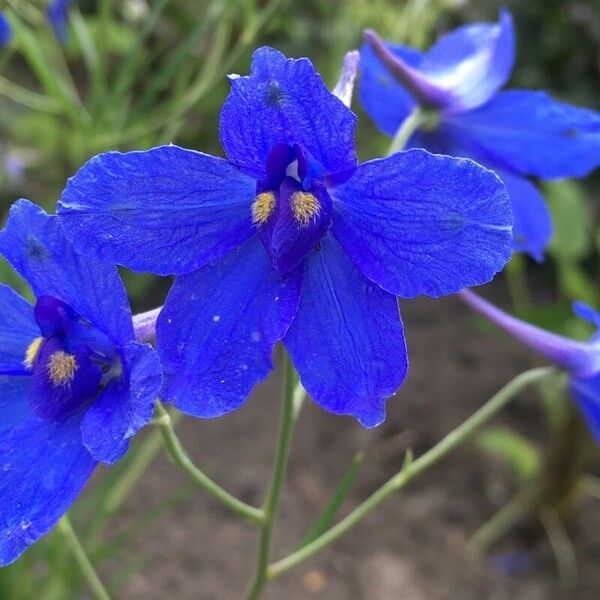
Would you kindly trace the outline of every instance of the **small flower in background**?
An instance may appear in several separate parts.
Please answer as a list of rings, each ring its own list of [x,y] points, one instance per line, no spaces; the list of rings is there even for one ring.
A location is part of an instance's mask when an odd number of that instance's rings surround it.
[[[269,47],[254,52],[250,76],[231,76],[231,92],[221,111],[220,132],[227,160],[170,145],[139,152],[101,154],[90,161],[69,181],[58,208],[65,232],[83,252],[139,270],[178,276],[157,323],[157,344],[165,372],[165,386],[161,396],[184,412],[199,417],[216,417],[241,406],[254,386],[272,370],[272,350],[282,339],[308,392],[325,410],[355,417],[365,426],[375,426],[385,418],[385,401],[403,382],[407,368],[405,340],[396,297],[440,296],[489,281],[505,264],[511,252],[511,212],[504,188],[497,176],[470,161],[437,156],[418,149],[358,165],[354,147],[355,115],[328,89],[308,59],[291,60]],[[337,90],[347,103],[353,72],[344,74]],[[346,69],[356,68],[356,56],[347,57]]]
[[[12,39],[13,35],[13,31],[9,21],[4,13],[0,10],[0,48],[5,47]]]
[[[135,342],[131,315],[125,291],[116,269],[76,255],[64,237],[57,219],[25,200],[20,200],[11,209],[6,227],[0,234],[0,252],[30,285],[37,299],[33,307],[6,285],[0,285],[0,401],[3,411],[0,434],[0,565],[10,564],[35,541],[51,530],[77,497],[98,462],[113,464],[126,452],[129,439],[151,418],[162,378],[158,357],[150,346]]]
[[[361,76],[360,95],[363,106],[381,131],[393,137],[406,118],[420,105],[426,116],[421,127],[409,140],[409,146],[425,148],[433,152],[471,158],[496,171],[507,186],[513,209],[515,249],[526,252],[539,261],[543,260],[543,253],[552,233],[551,221],[543,197],[527,177],[533,176],[545,179],[584,176],[600,164],[600,114],[555,101],[546,92],[521,90],[499,91],[509,78],[514,63],[515,41],[512,17],[503,10],[498,24],[481,23],[464,26],[442,37],[429,51],[425,52],[382,41],[373,31],[365,32],[366,42],[361,51]]]
[[[571,392],[596,440],[600,445],[600,313],[583,303],[577,301],[573,306],[574,312],[577,316],[594,324],[599,330],[586,342],[582,342],[549,332],[513,317],[507,314],[469,290],[464,290],[459,294],[467,304],[518,340],[569,373]]]
[[[52,0],[47,7],[46,12],[47,19],[60,43],[65,43],[68,41],[69,31],[68,27],[69,13],[69,8],[78,0]]]

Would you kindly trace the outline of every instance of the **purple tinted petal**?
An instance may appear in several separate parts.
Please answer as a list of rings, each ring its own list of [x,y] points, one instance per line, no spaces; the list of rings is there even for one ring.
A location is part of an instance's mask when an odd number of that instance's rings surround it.
[[[50,531],[70,507],[91,475],[96,463],[82,445],[79,431],[80,419],[76,416],[64,422],[54,423],[31,419],[13,429],[0,439],[0,565],[4,566],[16,560],[28,547]]]
[[[255,237],[217,263],[176,279],[157,322],[157,343],[165,374],[165,384],[161,397],[175,404],[182,412],[199,417],[212,417],[219,416],[237,408],[245,401],[255,384],[265,378],[272,367],[272,352],[275,345],[284,335],[295,314],[298,303],[300,280],[297,272],[286,279],[280,279],[272,267],[268,256],[259,239]]]
[[[0,375],[0,411],[2,415],[0,422],[0,435],[3,436],[9,430],[32,416],[28,401],[28,393],[31,380],[31,376],[20,376]]]
[[[360,83],[359,90],[360,102],[367,113],[381,131],[389,136],[393,137],[402,123],[415,107],[416,102],[400,83],[393,77],[390,72],[373,50],[369,44],[365,43],[361,48],[360,61]],[[400,58],[408,65],[414,67],[420,63],[422,55],[419,51],[386,42],[386,46],[392,54]]]
[[[221,111],[220,130],[221,140],[227,154],[232,161],[247,168],[262,171],[271,148],[277,143],[298,144],[304,148],[330,172],[350,168],[357,163],[354,146],[355,115],[335,96],[330,92],[308,59],[288,59],[275,49],[265,47],[254,51],[250,76],[241,77],[236,75],[231,77],[231,91]]]
[[[334,203],[333,232],[359,269],[369,278],[394,295],[410,298],[420,294],[439,296],[456,292],[464,287],[486,283],[501,269],[510,257],[512,244],[511,228],[512,216],[505,188],[496,175],[471,161],[430,154],[422,150],[410,150],[387,158],[363,163],[346,180],[329,189]]]
[[[130,308],[125,290],[115,267],[76,253],[64,234],[58,219],[54,216],[49,216],[40,208],[26,200],[20,200],[11,207],[6,227],[0,233],[0,251],[30,285],[36,296],[48,295],[60,299],[116,342],[125,342],[133,337]]]
[[[0,49],[7,45],[13,37],[13,33],[11,25],[3,11],[0,11]]]
[[[138,151],[126,153],[109,152],[97,156],[84,165],[74,177],[70,179],[59,203],[59,215],[66,233],[79,250],[98,259],[123,265],[137,271],[148,271],[162,275],[179,274],[191,271],[222,256],[247,239],[253,232],[250,207],[256,193],[256,181],[225,160],[175,146],[161,146],[142,152]]]
[[[112,464],[121,458],[127,449],[129,439],[151,419],[162,381],[162,372],[157,354],[149,345],[130,342],[123,350],[123,379],[110,382],[83,417],[81,428],[83,443],[94,458],[108,464]]]
[[[353,416],[365,427],[372,427],[384,421],[386,399],[398,389],[404,379],[407,369],[407,359],[403,329],[396,299],[366,279],[354,266],[334,237],[330,235],[323,240],[319,251],[315,251],[306,259],[300,306],[284,341],[304,387],[319,405],[332,413]]]
[[[355,81],[357,75],[359,63],[359,52],[355,50],[349,52],[344,56],[342,72],[338,81],[332,92],[337,97],[349,108],[351,105]]]
[[[570,387],[575,400],[578,405],[589,428],[597,443],[600,445],[600,375],[596,375],[588,378],[572,378]]]
[[[501,93],[479,109],[459,115],[446,116],[443,126],[447,135],[451,136],[464,148],[468,155],[485,164],[493,165],[518,174],[538,176],[542,178],[583,177],[600,164],[600,113],[557,102],[544,92],[514,90]]]

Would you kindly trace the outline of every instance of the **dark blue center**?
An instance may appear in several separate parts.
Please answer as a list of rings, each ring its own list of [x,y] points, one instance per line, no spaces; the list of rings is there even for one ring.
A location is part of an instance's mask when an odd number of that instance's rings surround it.
[[[29,403],[35,414],[44,419],[55,421],[61,421],[83,409],[91,403],[102,387],[111,379],[121,374],[121,363],[115,347],[106,335],[80,316],[69,306],[60,300],[50,296],[39,296],[35,306],[35,317],[42,336],[33,341],[28,350],[25,362],[26,366],[32,370],[32,382],[29,393]]]
[[[266,177],[257,183],[257,194],[252,208],[253,218],[261,240],[269,253],[273,266],[283,276],[295,269],[310,251],[318,245],[331,223],[331,199],[323,183],[324,171],[323,167],[298,145],[276,144],[271,150],[266,162]]]

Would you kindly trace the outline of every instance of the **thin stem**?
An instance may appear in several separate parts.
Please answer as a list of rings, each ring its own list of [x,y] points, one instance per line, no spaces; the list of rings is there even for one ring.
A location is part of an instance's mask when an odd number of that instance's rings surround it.
[[[58,529],[69,546],[80,568],[97,600],[110,600],[110,596],[98,576],[77,535],[67,515],[64,515],[58,523]]]
[[[270,566],[268,575],[270,580],[289,570],[315,554],[342,536],[393,493],[402,488],[415,477],[428,469],[466,441],[483,425],[493,417],[512,399],[526,387],[550,375],[555,371],[552,367],[533,369],[520,374],[507,384],[470,417],[446,436],[437,444],[416,460],[406,460],[402,469],[341,521],[311,543]]]
[[[397,131],[392,141],[387,154],[388,156],[404,150],[409,140],[415,132],[426,120],[426,113],[418,105],[414,109],[403,122]]]
[[[246,596],[246,600],[254,600],[258,599],[265,585],[268,581],[268,569],[271,552],[273,528],[278,508],[281,491],[285,476],[292,434],[297,413],[294,409],[295,399],[297,395],[297,376],[289,358],[286,353],[285,360],[285,376],[283,405],[279,436],[270,487],[267,499],[263,509],[265,517],[261,527],[257,564],[253,581]]]
[[[152,422],[161,428],[167,451],[175,463],[198,485],[232,511],[253,524],[262,524],[264,520],[263,511],[247,504],[234,496],[222,488],[209,477],[194,465],[176,435],[170,415],[160,402],[157,402],[157,411],[158,417]]]

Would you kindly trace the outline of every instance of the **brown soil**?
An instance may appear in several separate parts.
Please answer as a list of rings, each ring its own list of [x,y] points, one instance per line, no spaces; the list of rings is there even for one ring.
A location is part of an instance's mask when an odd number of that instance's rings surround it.
[[[497,548],[495,553],[528,550],[529,567],[517,575],[498,571],[490,559],[468,552],[465,545],[469,536],[515,491],[511,474],[471,445],[460,449],[380,507],[350,533],[321,554],[269,586],[265,599],[392,600],[492,599],[547,600],[570,598],[592,599],[600,597],[600,539],[600,506],[591,499],[580,504],[569,525],[579,568],[579,584],[576,591],[562,591],[549,542],[528,543],[522,532],[515,531]],[[343,511],[358,503],[400,467],[405,449],[410,445],[418,456],[461,422],[513,376],[536,363],[536,358],[502,335],[480,331],[458,299],[422,300],[402,304],[412,363],[408,380],[397,396],[389,402],[389,415],[385,425],[367,432],[352,420],[329,415],[308,401],[303,408],[294,439],[289,474],[277,526],[275,552],[278,557],[291,551],[314,519],[356,451],[366,449],[366,464]],[[257,535],[253,527],[242,523],[200,490],[196,490],[132,541],[130,553],[140,560],[140,569],[124,584],[119,599],[229,600],[241,598],[253,568]],[[225,487],[248,502],[259,504],[268,478],[279,414],[279,377],[277,373],[259,388],[243,409],[221,419],[203,422],[188,419],[178,428],[185,445],[198,463]],[[122,526],[185,484],[185,477],[161,456],[138,486],[111,530]],[[530,391],[505,410],[498,421],[537,433],[543,426],[536,393]],[[104,565],[103,574],[109,576],[118,565],[115,560]]]

